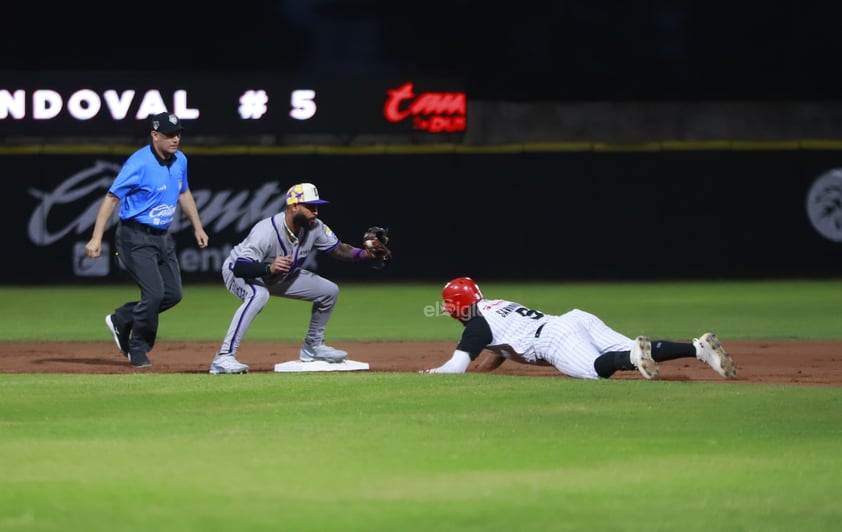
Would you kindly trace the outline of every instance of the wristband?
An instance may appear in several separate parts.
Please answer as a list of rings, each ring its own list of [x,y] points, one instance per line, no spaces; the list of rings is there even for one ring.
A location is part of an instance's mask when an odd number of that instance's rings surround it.
[[[364,249],[353,247],[351,251],[351,257],[353,261],[359,261],[368,260],[369,258],[368,254]]]

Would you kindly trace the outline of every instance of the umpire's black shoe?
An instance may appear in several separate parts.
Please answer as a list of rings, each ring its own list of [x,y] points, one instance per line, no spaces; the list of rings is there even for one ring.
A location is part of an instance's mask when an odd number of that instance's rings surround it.
[[[128,357],[129,355],[129,343],[130,329],[125,327],[119,328],[116,326],[113,320],[113,315],[107,315],[105,318],[105,322],[114,339],[115,343],[122,354]]]
[[[134,353],[129,355],[129,358],[133,367],[138,368],[144,368],[151,367],[151,363],[146,354],[144,353]]]

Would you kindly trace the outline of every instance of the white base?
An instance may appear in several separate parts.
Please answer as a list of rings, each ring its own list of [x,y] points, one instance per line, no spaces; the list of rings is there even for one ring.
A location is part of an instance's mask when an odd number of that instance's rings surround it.
[[[369,369],[369,364],[364,362],[355,361],[346,359],[345,361],[336,363],[331,363],[324,361],[315,361],[305,362],[296,360],[275,364],[274,369],[275,372],[296,372],[319,371],[356,371]]]

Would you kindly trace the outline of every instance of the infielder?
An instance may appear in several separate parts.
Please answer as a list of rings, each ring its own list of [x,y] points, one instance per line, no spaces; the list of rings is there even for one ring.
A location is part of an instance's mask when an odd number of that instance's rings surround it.
[[[629,338],[611,329],[595,315],[576,309],[560,315],[550,315],[514,302],[501,299],[485,299],[476,283],[470,277],[460,277],[448,282],[443,289],[444,310],[464,325],[463,334],[451,358],[441,366],[420,371],[420,373],[464,373],[470,364],[485,349],[494,354],[478,371],[493,371],[507,359],[526,364],[552,365],[560,372],[575,378],[591,379],[610,378],[616,371],[637,370],[647,379],[656,379],[659,374],[658,362],[676,359],[694,357],[705,363],[720,375],[730,379],[736,377],[736,366],[713,333],[706,333],[689,343],[684,343],[661,340],[653,341],[644,336]]]
[[[325,344],[325,330],[338,298],[338,285],[302,267],[314,253],[321,251],[343,261],[389,260],[391,253],[386,246],[388,239],[380,240],[369,234],[373,227],[364,236],[365,248],[357,248],[340,241],[330,228],[318,218],[319,206],[329,202],[320,198],[317,188],[312,183],[301,183],[293,186],[287,191],[285,208],[279,213],[260,221],[254,225],[245,239],[234,247],[222,267],[222,275],[226,288],[243,302],[234,313],[221,347],[211,363],[209,373],[214,374],[247,373],[248,366],[238,361],[236,355],[243,337],[254,320],[266,305],[270,295],[312,302],[309,326],[298,357],[305,362],[317,360],[340,362],[346,359],[348,353]]]

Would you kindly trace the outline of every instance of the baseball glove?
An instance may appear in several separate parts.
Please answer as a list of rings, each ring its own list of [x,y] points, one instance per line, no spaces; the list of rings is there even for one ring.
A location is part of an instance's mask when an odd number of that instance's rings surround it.
[[[390,260],[392,254],[388,246],[390,240],[388,228],[384,228],[377,226],[372,226],[365,231],[363,238],[364,248],[366,252],[375,262],[372,267],[375,269],[381,269],[385,266],[385,262]]]

